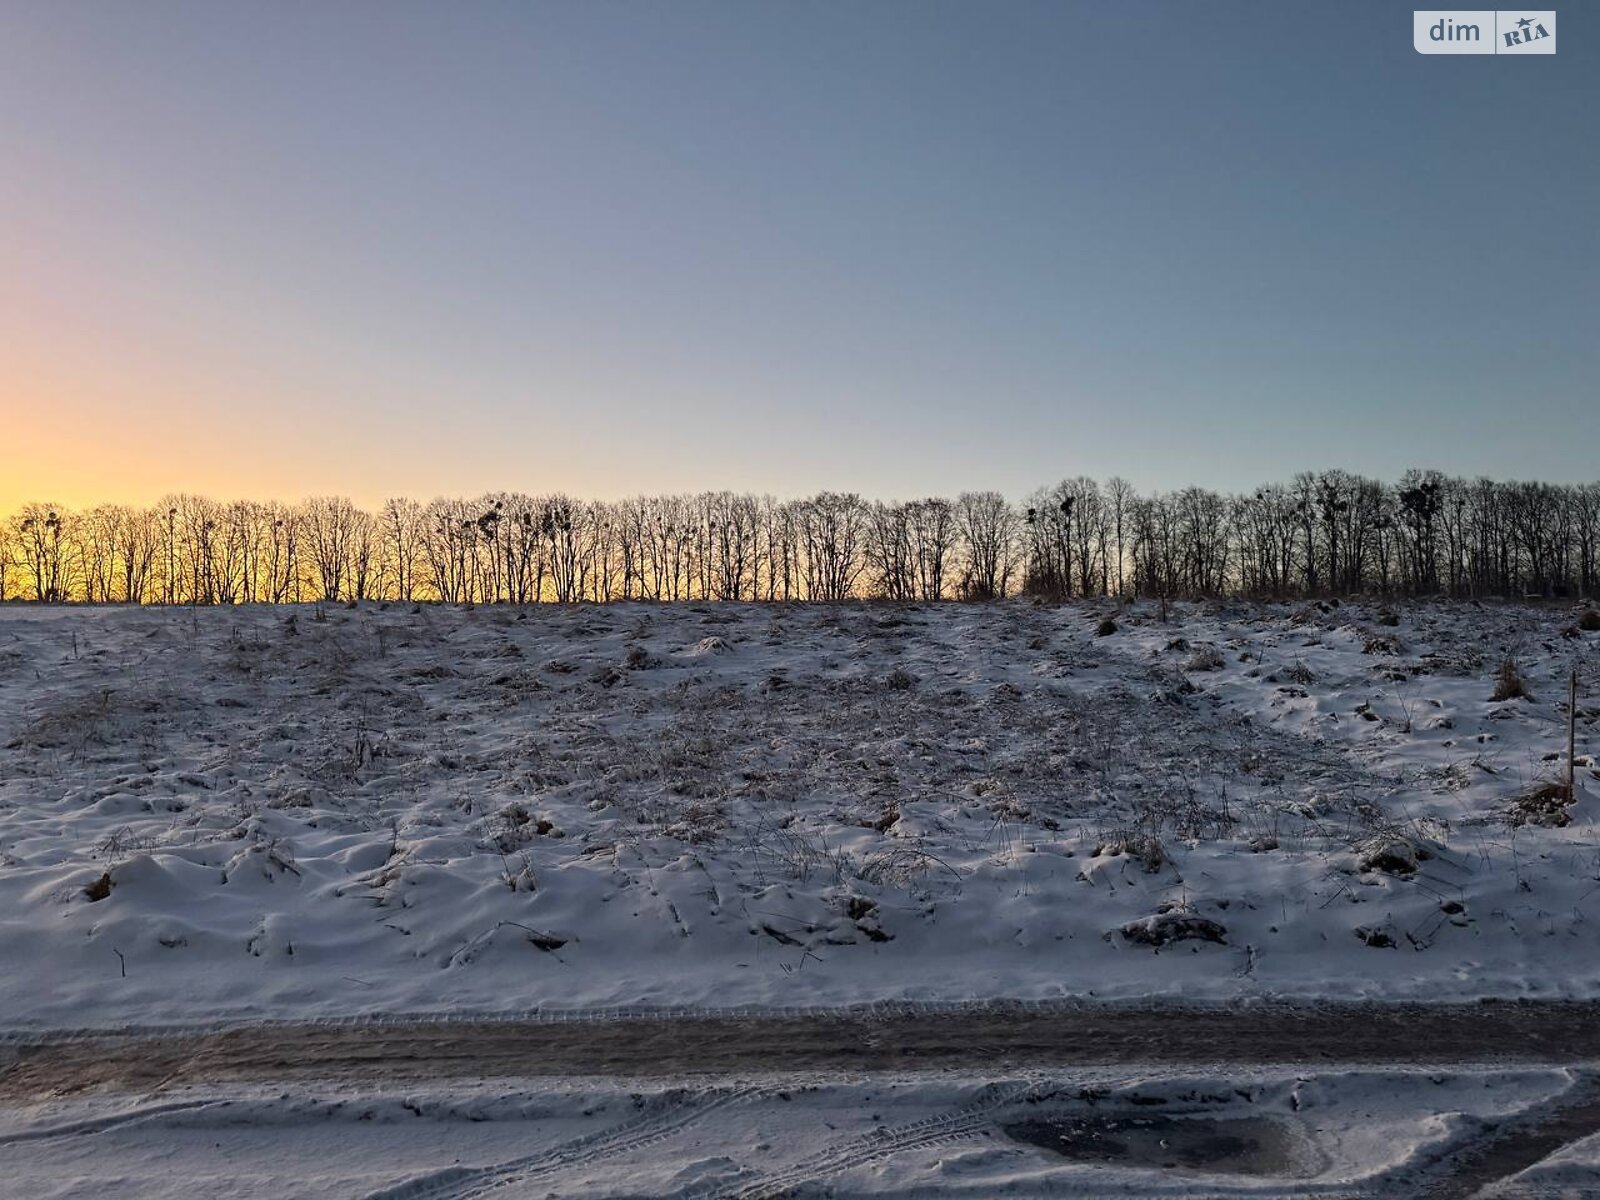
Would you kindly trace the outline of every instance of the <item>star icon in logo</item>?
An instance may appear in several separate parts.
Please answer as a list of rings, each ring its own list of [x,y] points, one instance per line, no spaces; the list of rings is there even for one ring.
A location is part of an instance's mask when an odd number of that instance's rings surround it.
[[[1516,22],[1519,26],[1525,29],[1532,23],[1531,19],[1525,17]]]

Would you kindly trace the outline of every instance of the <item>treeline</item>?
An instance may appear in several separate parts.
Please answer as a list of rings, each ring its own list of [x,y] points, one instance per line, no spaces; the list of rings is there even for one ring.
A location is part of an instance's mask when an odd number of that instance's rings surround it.
[[[834,492],[791,501],[725,492],[589,503],[561,495],[488,494],[477,499],[391,500],[371,512],[340,498],[312,498],[294,506],[175,495],[151,508],[104,504],[78,513],[49,503],[28,504],[0,527],[0,600],[205,605],[360,600],[514,603],[632,600],[984,600],[1022,593],[1053,597],[1377,594],[1570,597],[1600,592],[1600,483],[1571,486],[1454,478],[1413,470],[1394,485],[1333,470],[1231,496],[1195,487],[1145,497],[1123,480],[1069,479],[1014,504],[994,491],[890,504]]]

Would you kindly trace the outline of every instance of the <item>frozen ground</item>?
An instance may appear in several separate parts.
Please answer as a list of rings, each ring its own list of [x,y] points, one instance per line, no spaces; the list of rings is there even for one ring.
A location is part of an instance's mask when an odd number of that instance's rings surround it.
[[[12,1030],[415,1012],[513,1012],[606,1006],[832,1005],[873,999],[1600,996],[1600,849],[1592,803],[1518,805],[1557,774],[1565,743],[1565,672],[1579,670],[1578,776],[1593,793],[1600,634],[1576,632],[1568,606],[1224,604],[1115,611],[1116,633],[1096,636],[1110,605],[641,606],[463,610],[405,605],[197,611],[0,607],[0,1024]],[[1531,697],[1494,702],[1495,672],[1508,653],[1517,660]]]
[[[488,1195],[585,1197],[990,1196],[1358,1197],[1581,1196],[1593,1182],[1600,1106],[1594,1077],[1566,1068],[1504,1070],[1243,1070],[1179,1074],[1081,1069],[1065,1072],[746,1076],[670,1081],[546,1080],[378,1085],[330,1081],[318,1086],[188,1084],[143,1097],[76,1096],[0,1110],[0,1163],[11,1195],[45,1197],[302,1197],[457,1200]]]
[[[1593,794],[1600,635],[1573,630],[1574,610],[1540,606],[1212,605],[1115,611],[1116,632],[1096,635],[1109,606],[644,607],[463,611],[410,605],[197,611],[0,608],[0,1188],[26,1197],[957,1196],[1555,1197],[1593,1195],[1600,1161],[1594,1006],[1457,1007],[1415,1020],[1390,1001],[1600,998],[1600,848],[1591,801],[1528,800],[1560,774],[1566,671],[1579,671],[1578,779]],[[1511,655],[1531,695],[1492,701],[1497,667]],[[1329,1022],[1280,1001],[1378,1001]],[[1046,1003],[964,1014],[959,1002],[1006,997]],[[720,1027],[700,1014],[740,1007],[770,1015]],[[184,1031],[109,1041],[64,1030]],[[492,1013],[541,1017],[497,1028],[466,1019]],[[614,1018],[639,1009],[679,1015],[642,1024]],[[406,1032],[402,1012],[452,1018]],[[893,1000],[849,1018],[837,1006]],[[572,1009],[610,1022],[552,1021]]]

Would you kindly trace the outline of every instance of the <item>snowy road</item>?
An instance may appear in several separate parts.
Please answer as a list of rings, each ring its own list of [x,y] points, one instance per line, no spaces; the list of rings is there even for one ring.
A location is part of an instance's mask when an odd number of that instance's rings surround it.
[[[456,1200],[481,1196],[657,1196],[712,1197],[986,1195],[1432,1197],[1589,1195],[1600,1175],[1600,1004],[1495,1003],[1458,1006],[1287,1005],[1179,1008],[1065,1005],[912,1011],[905,1007],[812,1016],[274,1025],[158,1035],[24,1037],[0,1046],[0,1171],[16,1196],[286,1196]]]
[[[29,1037],[0,1048],[11,1061],[0,1077],[0,1099],[99,1090],[142,1090],[179,1084],[331,1078],[367,1082],[573,1075],[656,1076],[806,1071],[1012,1068],[1135,1063],[1183,1064],[1440,1063],[1565,1065],[1600,1060],[1600,1002],[1487,1002],[1468,1005],[1312,1005],[1257,1003],[1226,1007],[1158,1007],[1033,1004],[940,1009],[895,1005],[809,1016],[689,1016],[567,1021],[439,1021],[342,1024],[272,1024],[215,1031],[145,1036]]]

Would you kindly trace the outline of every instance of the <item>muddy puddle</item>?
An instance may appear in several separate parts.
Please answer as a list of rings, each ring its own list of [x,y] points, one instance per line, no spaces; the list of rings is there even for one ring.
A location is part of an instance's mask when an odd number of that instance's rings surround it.
[[[1301,1136],[1282,1122],[1258,1117],[1227,1119],[1174,1117],[1139,1114],[1133,1115],[1064,1116],[1007,1123],[1001,1129],[1014,1140],[1039,1147],[1074,1162],[1138,1168],[1169,1169],[1248,1176],[1302,1177],[1309,1174]]]

